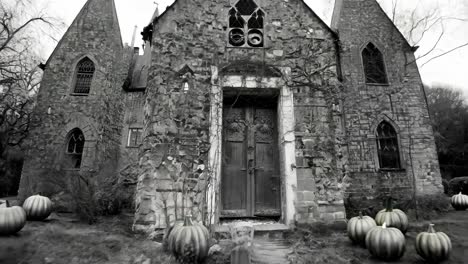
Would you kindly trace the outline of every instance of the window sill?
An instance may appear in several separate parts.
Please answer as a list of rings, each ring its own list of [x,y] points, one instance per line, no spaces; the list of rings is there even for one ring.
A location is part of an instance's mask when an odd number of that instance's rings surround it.
[[[368,86],[386,86],[386,87],[391,85],[388,83],[364,83]]]
[[[140,147],[138,146],[126,146],[126,148],[133,149],[137,149]]]
[[[65,168],[62,170],[67,171],[79,171],[82,169],[80,168]]]
[[[404,172],[407,170],[403,168],[381,168],[377,170],[379,171],[377,172]]]
[[[70,96],[89,96],[89,93],[71,93]]]

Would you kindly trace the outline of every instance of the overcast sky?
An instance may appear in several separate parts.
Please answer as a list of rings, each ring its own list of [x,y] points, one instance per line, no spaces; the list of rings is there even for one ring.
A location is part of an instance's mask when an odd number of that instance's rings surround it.
[[[423,81],[429,85],[440,83],[446,84],[463,89],[468,97],[468,45],[450,54],[434,60],[423,66],[427,59],[459,45],[468,42],[468,4],[468,0],[400,0],[396,18],[398,25],[409,25],[408,15],[405,19],[403,14],[409,14],[416,6],[418,11],[416,15],[424,14],[437,9],[441,16],[467,19],[467,21],[461,21],[453,19],[444,22],[444,35],[437,48],[429,55],[418,61]],[[147,25],[156,7],[155,2],[159,3],[159,9],[162,14],[166,7],[174,0],[115,0],[123,40],[126,44],[131,42],[134,27],[138,25],[136,46],[141,45],[141,37],[139,33],[143,26]],[[45,5],[48,13],[62,19],[69,26],[87,0],[34,0],[37,5]],[[310,7],[329,24],[333,7],[334,0],[305,0]],[[420,48],[416,55],[422,55],[432,48],[442,28],[436,27],[432,34],[426,34],[424,38],[419,44]],[[42,55],[47,58],[57,43],[42,44]],[[390,14],[392,0],[378,0],[386,11]],[[57,39],[61,37],[63,31],[58,33]]]

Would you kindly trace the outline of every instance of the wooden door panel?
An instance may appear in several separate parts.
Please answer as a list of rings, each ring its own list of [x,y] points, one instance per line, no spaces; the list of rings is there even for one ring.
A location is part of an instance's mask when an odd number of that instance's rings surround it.
[[[273,109],[256,109],[255,114],[255,159],[256,163],[255,168],[255,215],[262,216],[280,216],[280,185],[278,169],[278,152],[276,126],[276,111]]]
[[[257,109],[250,106],[240,107],[232,106],[223,110],[223,158],[221,184],[221,217],[280,216],[280,183],[278,159],[278,151],[276,123],[276,112],[274,108]]]
[[[246,210],[247,206],[247,180],[245,166],[245,160],[244,155],[245,151],[244,142],[226,142],[224,146],[225,149],[224,154],[224,158],[229,162],[225,162],[223,173],[226,177],[223,177],[222,188],[222,192],[223,210],[230,211],[234,210],[239,212],[235,213],[235,212],[226,213],[230,215],[234,214],[234,215],[239,214],[243,215],[239,210]]]
[[[225,217],[239,217],[248,216],[247,210],[248,206],[247,191],[248,193],[246,161],[245,155],[246,151],[246,144],[245,139],[246,135],[245,118],[245,109],[239,108],[225,108],[223,112],[223,137],[224,141],[223,146],[221,187],[222,215]]]
[[[274,150],[276,148],[272,144],[258,143],[256,145],[256,157],[255,184],[255,215],[262,216],[279,216],[280,214],[279,197],[280,199],[279,179],[275,163],[273,157],[277,156]]]

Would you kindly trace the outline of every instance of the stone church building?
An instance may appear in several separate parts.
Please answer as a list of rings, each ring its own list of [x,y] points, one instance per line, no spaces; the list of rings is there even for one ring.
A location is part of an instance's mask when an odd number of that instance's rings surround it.
[[[208,224],[216,224],[226,218],[270,219],[289,226],[300,223],[341,221],[357,210],[381,207],[381,200],[389,195],[401,203],[413,200],[415,196],[438,194],[442,192],[438,160],[423,87],[414,54],[417,47],[411,47],[375,0],[336,0],[331,26],[327,25],[301,0],[177,0],[162,13],[156,12],[142,32],[144,49],[123,46],[114,0],[88,0],[47,61],[34,115],[40,124],[31,130],[31,145],[23,168],[20,191],[22,197],[38,191],[49,193],[53,181],[61,178],[85,177],[106,173],[116,181],[124,182],[135,207],[134,229],[147,231],[165,227],[188,213]]]

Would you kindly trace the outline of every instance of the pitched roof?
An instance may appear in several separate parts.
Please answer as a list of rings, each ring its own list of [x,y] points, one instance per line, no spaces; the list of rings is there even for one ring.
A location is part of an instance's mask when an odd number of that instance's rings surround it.
[[[62,45],[67,36],[69,35],[72,29],[73,28],[77,25],[79,20],[86,16],[86,10],[90,7],[91,3],[96,2],[95,4],[98,6],[106,6],[101,2],[104,1],[111,1],[111,13],[114,23],[113,27],[114,34],[117,34],[120,41],[120,46],[123,47],[123,43],[120,28],[114,0],[88,0],[70,25],[64,34],[51,54],[48,59],[44,66],[44,70],[45,69],[57,51]]]
[[[337,36],[336,32],[331,29],[312,9],[309,5],[306,4],[304,0],[297,0],[303,3],[305,5],[306,9],[310,11],[312,15],[316,17],[319,21],[332,35],[336,37]],[[167,12],[167,11],[173,7],[179,0],[174,0],[174,2],[165,9],[163,13],[155,17],[153,14],[153,18],[152,20],[149,24],[153,23],[157,23],[157,22],[161,17],[162,19]],[[158,7],[157,10],[159,13]]]
[[[335,4],[333,12],[331,25],[332,29],[332,30],[339,31],[341,14],[342,14],[343,10],[343,2],[348,0],[335,0]],[[383,10],[382,6],[375,0],[369,0],[374,2],[382,13],[384,14],[384,16],[390,23],[398,33],[404,41],[409,47],[412,47],[406,38],[395,24],[390,18],[387,13]]]

